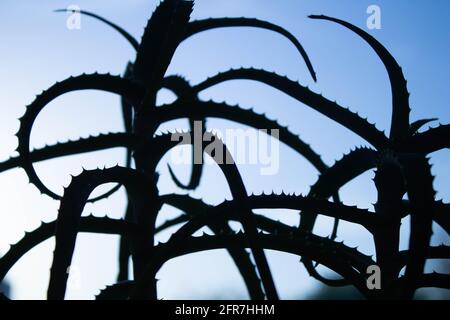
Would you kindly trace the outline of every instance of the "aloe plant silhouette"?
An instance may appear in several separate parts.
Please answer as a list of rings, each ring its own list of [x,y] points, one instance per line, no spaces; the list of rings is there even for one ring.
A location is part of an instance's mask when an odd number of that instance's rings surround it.
[[[76,239],[79,232],[117,234],[121,236],[118,281],[99,293],[98,299],[158,299],[155,274],[165,262],[178,256],[220,248],[227,250],[238,268],[252,299],[278,299],[278,293],[264,251],[270,249],[302,256],[302,262],[311,276],[330,286],[354,285],[367,299],[412,299],[417,288],[428,287],[450,288],[450,275],[423,272],[426,259],[450,259],[450,249],[445,246],[429,246],[434,221],[448,233],[450,226],[450,206],[436,200],[428,154],[450,146],[450,125],[442,125],[419,132],[421,128],[434,119],[410,120],[409,94],[402,70],[392,55],[373,37],[350,23],[331,17],[314,15],[309,18],[333,22],[354,32],[371,47],[382,61],[388,74],[392,93],[392,114],[389,136],[379,130],[368,120],[298,83],[275,73],[249,68],[225,71],[193,86],[181,76],[164,76],[177,47],[194,34],[217,28],[244,26],[260,28],[277,33],[294,44],[315,82],[317,75],[301,43],[287,30],[266,21],[244,18],[217,18],[190,22],[193,1],[165,0],[156,9],[148,22],[141,40],[137,40],[122,28],[98,15],[85,11],[79,12],[109,25],[121,34],[136,51],[135,61],[128,63],[123,77],[104,74],[82,74],[56,83],[41,94],[26,108],[17,134],[19,155],[0,164],[0,172],[19,167],[24,169],[30,181],[43,194],[60,201],[57,221],[43,224],[11,247],[0,260],[0,281],[24,253],[53,235],[56,241],[47,295],[49,299],[63,299]],[[192,130],[178,134],[191,139],[194,121],[201,121],[204,128],[208,117],[227,119],[258,129],[270,128],[279,129],[279,140],[310,162],[320,173],[307,195],[279,194],[248,195],[245,184],[236,165],[217,163],[228,183],[233,199],[214,206],[185,195],[158,193],[156,166],[165,153],[179,143],[171,140],[171,133],[155,135],[159,125],[170,120],[188,118]],[[330,166],[326,165],[312,147],[284,127],[262,114],[221,103],[200,100],[198,93],[220,83],[237,79],[255,80],[275,88],[350,130],[373,146],[354,149]],[[93,88],[122,96],[124,132],[83,138],[30,151],[30,135],[35,119],[48,103],[65,93]],[[127,148],[126,166],[84,171],[74,178],[61,196],[49,189],[34,170],[33,163],[63,156],[117,147]],[[363,173],[376,167],[374,182],[378,198],[374,211],[344,205],[339,198],[339,188]],[[86,203],[98,201],[117,191],[122,185],[127,189],[128,206],[123,220],[90,216],[80,217]],[[357,250],[336,241],[339,219],[361,225],[373,235],[377,257],[367,256]],[[300,211],[299,227],[294,227],[252,212],[261,209],[289,208]],[[203,170],[203,164],[193,164],[189,181],[184,185],[169,167],[170,176],[180,188],[191,190],[198,188]],[[321,237],[312,232],[318,214],[334,218],[335,225],[331,237]],[[183,214],[156,227],[156,218],[163,203],[181,209]],[[411,219],[409,250],[399,251],[400,220],[409,215]],[[367,286],[367,267],[378,264],[381,271],[381,290],[370,290]],[[156,107],[156,95],[162,87],[170,90],[178,97],[174,103]],[[182,227],[165,243],[154,245],[155,234],[182,222]],[[97,186],[111,182],[118,183],[115,187],[95,198],[88,198]],[[341,279],[328,279],[317,271],[318,263],[340,274]],[[205,134],[219,145],[225,155],[231,157],[226,145],[216,136],[204,129]],[[235,233],[229,225],[230,220],[242,223],[244,231]],[[192,236],[204,226],[208,226],[215,235]],[[133,280],[128,279],[128,256],[133,258]],[[405,267],[404,275],[400,277],[400,270]],[[201,152],[212,153],[206,147]],[[131,167],[132,157],[136,168]]]

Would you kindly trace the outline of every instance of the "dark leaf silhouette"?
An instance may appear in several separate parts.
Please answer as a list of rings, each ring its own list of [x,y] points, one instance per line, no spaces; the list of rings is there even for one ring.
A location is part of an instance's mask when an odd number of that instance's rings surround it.
[[[100,291],[96,299],[158,299],[156,273],[166,261],[183,255],[217,249],[226,249],[239,271],[252,299],[278,299],[276,284],[264,251],[268,249],[298,255],[311,276],[329,286],[352,285],[364,297],[370,299],[413,299],[416,289],[426,287],[449,288],[449,274],[424,273],[426,259],[450,259],[450,249],[445,246],[431,246],[432,223],[436,222],[448,233],[450,226],[450,206],[436,199],[428,154],[450,147],[450,125],[442,125],[424,131],[420,129],[435,118],[410,121],[409,95],[401,68],[389,51],[373,37],[350,23],[331,17],[314,15],[310,18],[332,21],[353,31],[371,46],[384,64],[389,77],[392,93],[392,114],[389,137],[361,116],[296,82],[272,72],[250,68],[224,71],[194,85],[181,76],[165,75],[178,45],[197,33],[221,27],[253,27],[275,32],[285,37],[296,47],[314,80],[316,73],[304,48],[292,34],[283,28],[266,21],[246,18],[218,18],[190,22],[193,1],[163,0],[149,20],[140,41],[112,22],[87,10],[80,13],[104,22],[120,33],[136,50],[135,61],[127,63],[123,77],[104,74],[82,74],[56,83],[41,94],[26,108],[17,134],[19,155],[0,163],[0,172],[19,167],[24,169],[30,181],[41,193],[59,201],[59,213],[56,221],[44,223],[12,246],[0,259],[0,283],[17,261],[31,249],[54,235],[56,241],[47,295],[49,299],[65,299],[68,274],[78,232],[117,234],[121,237],[118,280]],[[232,161],[224,163],[216,160],[214,152],[220,152],[231,160],[232,156],[225,143],[206,128],[206,118],[226,119],[257,129],[279,129],[278,139],[314,166],[319,176],[306,195],[278,193],[250,195],[237,165]],[[211,101],[203,101],[198,97],[201,91],[223,82],[238,79],[257,81],[282,92],[344,127],[365,140],[373,147],[357,147],[329,167],[309,144],[278,122],[254,111]],[[30,137],[34,122],[42,110],[54,99],[69,92],[94,89],[120,95],[125,132],[90,137],[30,150]],[[169,165],[169,174],[178,188],[195,191],[202,182],[204,153],[213,158],[224,176],[233,198],[214,206],[189,196],[172,193],[161,195],[157,187],[158,177],[156,166],[165,154],[180,144],[193,145],[195,120],[202,124],[202,134],[215,143],[217,150],[201,146],[201,163],[193,163],[189,180],[183,184]],[[61,195],[54,192],[41,180],[33,166],[36,162],[72,155],[118,147],[127,148],[126,166],[84,171],[73,179]],[[365,172],[376,169],[374,179],[377,201],[372,210],[348,206],[340,201],[339,192],[343,186]],[[122,186],[126,187],[128,206],[123,220],[80,216],[86,204],[103,199],[117,191]],[[340,220],[360,225],[373,235],[376,252],[374,259],[336,240]],[[294,209],[300,214],[299,227],[294,227],[255,213],[255,209],[281,209]],[[322,237],[312,233],[318,214],[334,218],[335,223],[331,237]],[[190,131],[161,134],[155,134],[161,124],[177,119],[189,119]],[[411,219],[409,246],[407,250],[399,251],[400,221],[407,216]],[[367,267],[377,264],[381,269],[381,290],[371,290],[367,285]],[[156,227],[155,223],[160,208],[166,204],[181,210],[182,214]],[[163,88],[171,90],[177,97],[176,102],[156,107],[156,94]],[[155,235],[175,225],[182,225],[165,243],[154,244]],[[117,185],[99,197],[89,198],[96,186],[112,182]],[[332,270],[341,277],[328,279],[318,271],[319,264]],[[214,235],[193,236],[202,227],[208,227]],[[133,280],[128,279],[128,257],[133,259]],[[244,229],[236,233],[229,222],[240,222]],[[172,139],[175,133],[182,141]],[[399,272],[405,267],[404,276]]]

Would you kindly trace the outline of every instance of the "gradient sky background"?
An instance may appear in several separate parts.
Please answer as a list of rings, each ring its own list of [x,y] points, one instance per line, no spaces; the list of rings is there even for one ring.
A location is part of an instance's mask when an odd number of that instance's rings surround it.
[[[374,3],[381,8],[382,29],[369,31],[388,48],[403,68],[411,94],[412,120],[437,117],[444,123],[449,122],[450,45],[448,39],[450,28],[450,2],[446,0],[423,1],[332,0],[196,0],[191,20],[212,17],[255,17],[279,24],[294,34],[306,49],[317,72],[318,82],[314,84],[296,50],[286,39],[273,32],[247,28],[218,29],[200,34],[184,42],[178,49],[167,74],[182,74],[194,84],[229,67],[258,67],[287,76],[370,119],[380,129],[388,129],[390,118],[390,88],[384,67],[366,43],[349,31],[333,23],[308,19],[308,14],[324,14],[340,18],[366,29],[367,7]],[[140,39],[144,26],[159,1],[152,0],[118,1],[22,1],[2,0],[0,6],[0,160],[15,155],[17,140],[14,136],[19,126],[19,118],[36,95],[53,84],[70,76],[93,72],[122,74],[127,62],[135,57],[132,47],[112,29],[88,17],[81,17],[81,30],[67,30],[65,13],[56,14],[51,10],[74,4],[112,20]],[[276,90],[250,81],[235,81],[219,85],[202,93],[201,98],[222,101],[263,112],[296,132],[331,164],[355,146],[367,144],[352,133]],[[122,130],[119,96],[93,91],[85,91],[67,94],[55,100],[39,115],[32,132],[32,148],[89,135]],[[223,250],[173,259],[158,274],[159,298],[248,298],[243,283],[232,261]],[[23,170],[17,169],[0,174],[0,254],[7,252],[9,244],[17,242],[25,231],[33,230],[42,222],[56,219],[58,202],[40,194],[34,186],[28,184]],[[104,286],[114,283],[117,271],[118,237],[80,234],[73,262],[79,278],[68,290],[67,298],[92,298]],[[259,166],[242,166],[241,172],[249,192],[273,191],[306,192],[318,174],[309,164],[287,147],[280,146],[280,170],[276,176],[259,176]],[[54,242],[49,240],[32,250],[17,263],[7,276],[12,285],[12,298],[41,299],[45,297]],[[124,153],[120,148],[43,162],[36,165],[39,174],[51,189],[60,193],[69,182],[69,174],[79,174],[82,166],[86,168],[123,163]],[[304,298],[314,291],[318,282],[309,278],[296,256],[270,252],[268,256],[281,297],[285,299]],[[372,183],[373,171],[363,175],[342,189],[344,203],[372,209],[376,199]],[[210,203],[219,203],[231,195],[217,167],[208,166],[199,189],[191,194]],[[433,153],[432,160],[438,198],[450,201],[450,182],[449,151]],[[367,253],[373,252],[372,239],[361,227],[342,223],[339,239]],[[85,208],[85,214],[92,212],[98,216],[122,217],[124,210],[124,190],[112,197]],[[161,193],[178,191],[168,176],[166,160],[159,165]],[[269,214],[293,225],[299,222],[295,211],[278,210]],[[322,235],[330,234],[332,222],[321,217],[315,230]],[[450,243],[448,236],[436,227],[432,244]],[[231,122],[209,120],[208,128],[241,127]],[[160,223],[178,212],[166,207],[158,218]],[[189,167],[174,167],[181,180],[186,181]],[[407,218],[402,227],[402,248],[407,247]],[[426,266],[441,272],[449,271],[449,264]],[[160,102],[170,101],[174,97],[162,91]],[[186,120],[164,126],[170,128],[185,126]],[[434,291],[435,297],[442,297],[442,291]]]

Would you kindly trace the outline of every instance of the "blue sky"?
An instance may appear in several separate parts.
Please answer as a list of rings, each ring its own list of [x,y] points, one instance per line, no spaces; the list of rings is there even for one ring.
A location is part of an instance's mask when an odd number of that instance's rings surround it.
[[[381,29],[368,31],[388,48],[403,68],[411,95],[412,119],[436,117],[444,123],[448,122],[450,63],[450,45],[448,40],[450,3],[445,0],[386,1],[266,0],[196,0],[192,20],[210,17],[255,17],[279,24],[294,34],[306,49],[317,72],[318,82],[314,83],[296,50],[287,40],[272,32],[245,28],[220,29],[199,34],[180,45],[166,74],[181,74],[195,84],[210,76],[233,67],[258,67],[287,76],[370,119],[380,129],[388,129],[390,118],[390,90],[387,75],[381,62],[363,41],[346,29],[329,22],[307,19],[308,14],[325,14],[346,20],[366,30],[367,6],[374,4],[381,8]],[[139,39],[146,23],[158,1],[113,1],[22,1],[2,0],[0,4],[0,142],[0,160],[14,155],[17,141],[14,135],[19,126],[18,119],[37,94],[51,85],[72,75],[95,72],[121,74],[127,62],[134,59],[133,49],[125,40],[110,28],[88,17],[81,17],[81,30],[67,30],[66,25],[67,14],[55,14],[52,10],[74,4],[86,10],[95,12],[117,23]],[[223,101],[264,112],[297,133],[322,155],[326,163],[331,164],[354,147],[366,143],[352,133],[281,93],[266,86],[248,81],[236,81],[221,84],[202,93],[201,98]],[[32,146],[37,147],[99,133],[122,131],[118,96],[92,91],[67,94],[53,101],[39,116],[33,129]],[[231,260],[224,251],[218,251],[178,258],[166,264],[158,275],[160,298],[203,298],[207,297],[246,298],[245,288]],[[0,254],[23,236],[23,232],[35,229],[41,221],[50,221],[56,218],[58,202],[39,194],[36,188],[28,184],[24,171],[17,169],[0,174]],[[81,234],[78,239],[73,265],[78,267],[81,286],[68,289],[67,298],[91,298],[101,288],[115,281],[118,244],[118,238],[113,236],[93,236]],[[256,167],[246,166],[241,170],[248,192],[279,190],[305,193],[317,177],[317,172],[300,157],[286,147],[281,146],[280,170],[276,176],[260,176]],[[54,241],[49,240],[28,253],[7,275],[13,286],[12,298],[45,298]],[[38,173],[52,189],[60,193],[69,182],[69,174],[81,173],[81,166],[86,168],[123,163],[124,150],[116,149],[44,162],[36,165]],[[297,257],[269,252],[270,263],[282,298],[304,297],[315,288],[316,282],[307,276]],[[371,209],[376,199],[371,179],[374,174],[366,173],[342,189],[343,202]],[[217,167],[208,166],[200,188],[191,194],[217,204],[230,195]],[[435,183],[439,198],[450,201],[450,182],[449,151],[445,150],[432,155],[433,171],[437,175]],[[109,199],[86,207],[85,212],[120,218],[124,211],[124,193],[120,192]],[[343,224],[340,239],[369,253],[373,250],[370,236],[359,227]],[[159,167],[161,175],[160,186],[162,192],[178,191],[167,176],[166,157]],[[279,210],[269,215],[294,224],[298,221],[296,213]],[[326,236],[332,228],[329,219],[320,219],[316,231]],[[210,119],[209,128],[239,127],[233,123]],[[433,243],[448,242],[449,238],[436,228]],[[177,212],[168,208],[161,213],[161,222]],[[181,179],[187,178],[186,167],[175,168]],[[168,124],[165,128],[185,126],[185,120]],[[404,222],[402,247],[406,245],[407,220]],[[161,92],[161,102],[170,101],[171,95]]]

